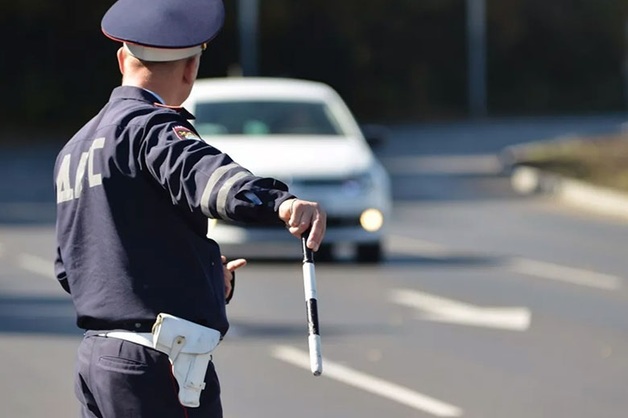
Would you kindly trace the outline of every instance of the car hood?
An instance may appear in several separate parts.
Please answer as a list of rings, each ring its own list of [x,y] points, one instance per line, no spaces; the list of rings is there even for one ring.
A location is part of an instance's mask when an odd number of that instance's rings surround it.
[[[348,176],[367,170],[373,161],[373,156],[368,147],[360,143],[358,139],[337,137],[315,137],[309,136],[305,138],[292,137],[284,139],[250,136],[214,136],[205,138],[206,142],[223,152],[229,155],[232,159],[258,176],[267,177],[273,177],[283,180],[289,180],[296,178],[319,177],[323,178]]]

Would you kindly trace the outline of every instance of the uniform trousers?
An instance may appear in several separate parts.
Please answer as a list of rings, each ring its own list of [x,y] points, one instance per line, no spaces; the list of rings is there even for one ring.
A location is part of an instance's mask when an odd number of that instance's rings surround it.
[[[172,373],[171,365],[167,355],[151,348],[120,339],[97,336],[96,332],[88,331],[79,346],[75,378],[75,393],[81,405],[81,418],[223,418],[220,396],[220,387],[213,363],[210,362],[205,379],[206,387],[201,393],[200,408],[188,408],[181,405],[178,399],[178,384]]]

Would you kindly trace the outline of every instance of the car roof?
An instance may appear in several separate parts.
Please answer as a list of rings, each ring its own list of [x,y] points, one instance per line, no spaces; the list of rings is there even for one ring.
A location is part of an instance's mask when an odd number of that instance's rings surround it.
[[[231,77],[227,78],[208,78],[196,80],[190,97],[192,100],[218,98],[267,98],[278,99],[285,98],[290,99],[327,101],[336,99],[337,94],[331,87],[323,83],[309,80],[286,78],[260,77]]]

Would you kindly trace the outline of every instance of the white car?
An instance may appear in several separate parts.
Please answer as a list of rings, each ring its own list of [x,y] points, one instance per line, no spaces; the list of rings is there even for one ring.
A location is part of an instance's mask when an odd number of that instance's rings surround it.
[[[389,175],[375,157],[360,128],[345,103],[331,87],[319,82],[282,78],[214,78],[197,80],[188,99],[183,106],[195,115],[194,125],[203,139],[258,176],[278,178],[288,184],[291,192],[300,198],[319,202],[327,212],[327,230],[323,245],[316,256],[317,260],[333,257],[335,244],[348,244],[355,249],[353,254],[359,262],[379,262],[382,257],[382,241],[391,210],[391,190]],[[246,227],[210,219],[208,235],[222,246],[294,242],[294,238],[282,227]]]

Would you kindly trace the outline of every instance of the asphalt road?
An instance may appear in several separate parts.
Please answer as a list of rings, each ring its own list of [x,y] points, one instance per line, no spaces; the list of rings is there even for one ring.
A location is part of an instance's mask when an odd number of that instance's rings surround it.
[[[507,145],[563,135],[617,130],[622,116],[589,119],[546,119],[394,128],[390,140],[377,152],[394,176],[395,209],[386,246],[386,261],[378,266],[359,266],[347,261],[317,265],[319,309],[324,360],[322,377],[309,374],[301,267],[299,260],[254,260],[238,274],[237,295],[229,307],[233,327],[214,357],[222,380],[225,417],[372,417],[581,418],[624,417],[628,406],[628,224],[562,207],[544,198],[520,198],[513,193],[494,156]],[[81,334],[75,327],[71,303],[52,278],[51,264],[54,245],[49,171],[54,148],[27,152],[16,148],[0,152],[0,348],[3,370],[0,379],[0,417],[77,417],[72,380],[74,356]]]

